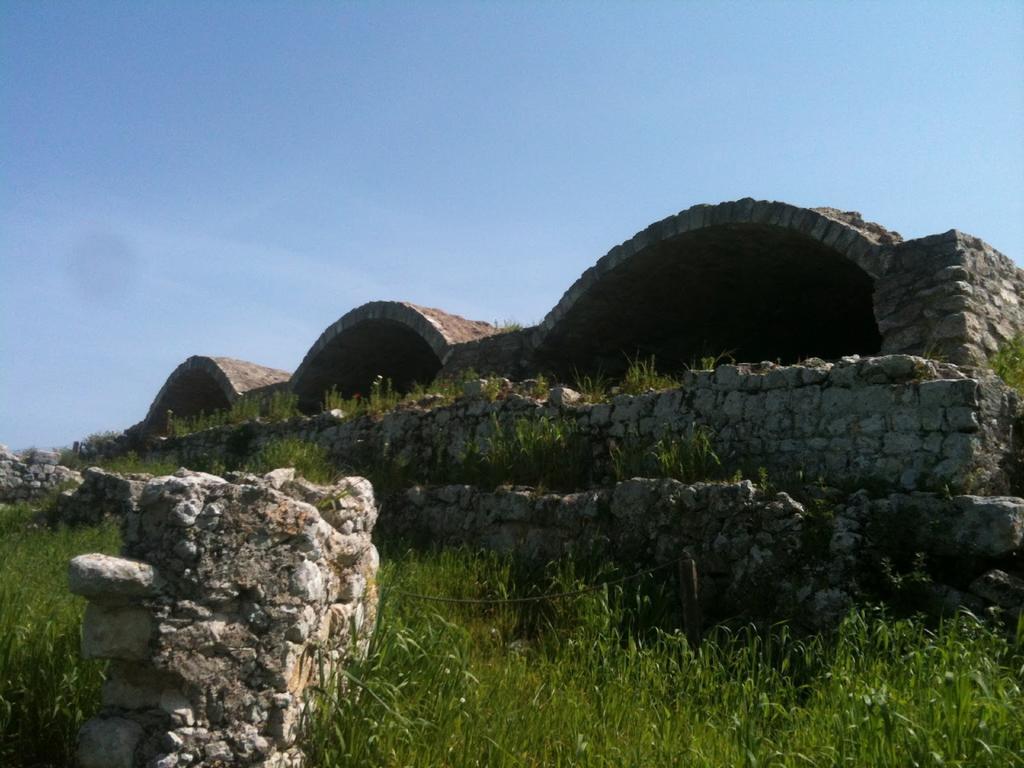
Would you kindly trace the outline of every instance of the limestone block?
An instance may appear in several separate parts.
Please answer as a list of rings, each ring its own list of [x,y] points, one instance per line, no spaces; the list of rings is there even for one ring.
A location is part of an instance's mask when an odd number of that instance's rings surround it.
[[[970,586],[970,591],[996,605],[1014,612],[1021,612],[1024,608],[1024,580],[999,569],[994,569],[987,572],[972,582]]]
[[[79,734],[78,749],[79,764],[81,768],[134,768],[134,753],[144,734],[142,727],[138,724],[125,718],[112,717],[90,719],[82,728]]]
[[[149,611],[135,607],[107,607],[91,602],[86,609],[83,625],[82,648],[82,657],[89,658],[132,660],[143,660],[148,658],[150,641],[153,633],[153,621]]]
[[[953,525],[950,536],[955,545],[955,552],[991,557],[1001,557],[1020,550],[1024,541],[1024,499],[1012,497],[959,496],[952,500],[959,514]]]
[[[87,554],[73,558],[70,563],[68,574],[69,588],[72,593],[83,596],[95,602],[118,602],[133,598],[139,598],[153,595],[159,590],[160,581],[154,567],[141,561],[99,554]]]
[[[548,395],[548,402],[557,407],[564,407],[574,405],[580,402],[582,395],[578,392],[567,387],[559,386],[550,389]]]

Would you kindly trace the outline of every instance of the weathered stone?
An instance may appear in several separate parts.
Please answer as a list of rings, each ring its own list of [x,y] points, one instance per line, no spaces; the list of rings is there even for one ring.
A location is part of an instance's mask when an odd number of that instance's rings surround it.
[[[953,500],[959,514],[948,533],[950,540],[955,543],[950,549],[955,552],[990,557],[1000,557],[1020,550],[1024,541],[1024,499],[1012,497],[995,497],[961,496]]]
[[[69,588],[72,593],[83,596],[97,602],[112,601],[121,602],[127,599],[152,595],[159,589],[159,583],[157,574],[151,565],[139,561],[99,554],[89,554],[76,557],[70,562],[68,576]]]
[[[86,722],[79,733],[78,752],[79,764],[81,768],[133,768],[138,765],[134,758],[136,749],[144,734],[142,727],[131,720],[119,717],[95,718]]]
[[[154,627],[150,613],[142,608],[130,607],[111,607],[91,602],[87,607],[83,623],[82,646],[82,655],[86,658],[117,659],[124,660],[143,660],[149,658],[151,640]]]
[[[210,764],[300,765],[302,754],[292,749],[307,687],[321,670],[328,672],[354,652],[365,651],[373,625],[377,596],[373,583],[379,557],[369,541],[376,515],[373,488],[362,478],[343,479],[333,486],[317,486],[296,477],[293,470],[273,472],[264,478],[236,473],[231,483],[214,476],[180,470],[173,476],[150,479],[124,523],[125,559],[83,555],[72,567],[76,588],[90,598],[83,629],[83,655],[119,660],[110,666],[102,700],[142,727],[139,744],[127,766]],[[334,634],[332,624],[336,606],[345,605],[348,622]],[[333,527],[307,499],[321,506],[342,529]]]
[[[987,572],[972,582],[970,586],[971,592],[1001,607],[1018,613],[1024,611],[1024,580],[999,569],[995,569]]]
[[[581,394],[567,387],[558,386],[550,389],[548,395],[548,402],[557,407],[562,407],[574,405],[580,402],[582,398]]]

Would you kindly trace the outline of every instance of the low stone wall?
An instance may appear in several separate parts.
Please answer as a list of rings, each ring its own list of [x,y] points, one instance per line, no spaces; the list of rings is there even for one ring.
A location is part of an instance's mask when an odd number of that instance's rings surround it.
[[[635,478],[608,488],[565,495],[539,494],[530,489],[503,488],[491,493],[467,486],[410,489],[387,499],[379,533],[430,546],[466,545],[509,553],[543,564],[571,553],[641,567],[668,563],[686,555],[697,561],[703,610],[709,617],[747,616],[795,620],[810,628],[833,626],[857,598],[887,588],[879,582],[881,561],[888,556],[898,563],[922,553],[930,567],[939,562],[945,583],[930,585],[932,604],[918,607],[940,611],[962,605],[977,609],[992,601],[992,565],[1012,561],[1024,545],[1024,498],[893,493],[874,498],[864,491],[849,495],[817,488],[818,498],[804,505],[785,493],[767,492],[748,481],[726,484],[684,484],[675,480]],[[1019,611],[1024,605],[1020,596],[996,604]],[[1019,576],[1004,573],[1004,581],[1024,585]]]
[[[176,456],[185,465],[216,460],[231,466],[274,440],[292,436],[322,444],[338,463],[364,468],[386,455],[416,467],[457,460],[471,443],[485,451],[496,421],[505,424],[522,417],[568,419],[591,444],[595,459],[594,486],[611,482],[608,445],[633,440],[648,442],[665,437],[685,438],[697,427],[707,427],[726,470],[765,468],[773,476],[823,478],[833,485],[870,484],[905,490],[995,493],[1010,492],[1019,470],[1019,438],[1014,429],[1021,407],[1019,396],[991,374],[898,354],[876,358],[845,358],[835,363],[813,360],[797,366],[720,366],[716,371],[689,372],[679,389],[633,396],[619,395],[609,403],[575,406],[511,394],[494,402],[468,397],[442,408],[403,408],[380,417],[341,421],[329,415],[274,424],[257,424],[213,430],[161,442],[152,452],[159,456]]]
[[[106,519],[122,520],[135,511],[142,493],[152,476],[147,474],[118,474],[95,467],[90,467],[81,472],[82,482],[75,490],[67,490],[58,496],[51,523],[75,526],[82,525],[95,525]]]
[[[172,768],[176,766],[299,766],[303,761],[294,741],[309,685],[317,681],[318,669],[333,670],[351,653],[364,650],[375,621],[377,595],[373,580],[379,560],[370,539],[377,513],[372,489],[362,478],[347,478],[327,488],[296,480],[292,470],[279,470],[261,478],[239,475],[222,478],[182,470],[173,476],[148,480],[136,504],[127,504],[123,520],[124,556],[84,555],[72,561],[69,574],[70,590],[89,599],[83,631],[83,656],[112,660],[102,694],[103,711],[81,729],[78,755],[82,768]]]
[[[42,497],[64,484],[81,482],[81,477],[78,472],[59,465],[59,454],[53,451],[31,450],[16,454],[0,444],[0,502],[10,502],[34,500]]]

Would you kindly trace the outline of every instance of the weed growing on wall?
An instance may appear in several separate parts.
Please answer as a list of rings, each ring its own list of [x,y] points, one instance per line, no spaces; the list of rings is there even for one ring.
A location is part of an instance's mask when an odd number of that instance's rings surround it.
[[[996,374],[1000,376],[1008,385],[1014,388],[1024,396],[1024,334],[1017,334],[1014,338],[1004,344],[990,360],[991,365]]]
[[[644,442],[634,435],[610,447],[612,473],[617,482],[634,477],[661,477],[675,479],[685,483],[722,479],[724,473],[721,462],[713,448],[711,430],[702,426],[696,426],[684,437],[664,437],[654,443]]]
[[[329,460],[326,449],[316,443],[295,439],[281,439],[269,443],[253,456],[244,466],[245,471],[261,475],[279,468],[294,468],[299,475],[314,483],[329,484],[337,478],[339,473]]]
[[[621,383],[620,389],[622,393],[634,395],[641,394],[650,390],[661,390],[679,387],[681,382],[677,378],[661,373],[657,370],[654,356],[647,358],[642,358],[638,356],[630,361]]]
[[[585,402],[592,403],[601,403],[606,402],[610,399],[611,381],[601,373],[582,375],[577,371],[574,375],[574,381],[573,388],[581,394]]]
[[[588,442],[581,437],[575,420],[543,418],[536,419],[520,418],[503,424],[495,417],[492,421],[491,434],[483,450],[472,443],[461,459],[458,472],[461,477],[458,481],[492,487],[503,484],[530,485],[551,490],[573,490],[586,485],[592,468],[592,461]]]
[[[168,411],[168,434],[177,437],[215,428],[240,424],[261,419],[268,421],[283,421],[301,415],[298,409],[298,396],[288,391],[277,390],[269,396],[245,395],[237,399],[229,409],[214,411],[210,413],[202,412],[192,417],[179,417]]]

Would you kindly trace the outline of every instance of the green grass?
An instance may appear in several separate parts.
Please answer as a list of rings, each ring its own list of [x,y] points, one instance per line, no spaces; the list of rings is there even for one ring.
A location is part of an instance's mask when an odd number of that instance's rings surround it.
[[[1024,396],[1024,334],[1017,334],[1014,338],[1004,344],[996,354],[991,358],[990,362],[993,369],[1006,383]]]
[[[506,558],[451,551],[426,555],[406,553],[384,558],[381,621],[368,658],[350,665],[343,679],[347,694],[328,682],[306,732],[313,766],[750,766],[920,766],[1024,766],[1024,653],[1020,633],[1014,641],[965,614],[931,628],[918,619],[894,619],[874,608],[853,612],[832,636],[795,637],[786,626],[717,630],[695,652],[663,615],[660,630],[651,619],[676,604],[671,580],[656,574],[638,589],[628,584],[556,604],[469,606],[428,603],[397,594],[401,591],[469,597],[505,597],[532,593]],[[560,590],[580,583],[568,565],[536,583],[534,588]]]
[[[492,417],[489,436],[481,440],[471,440],[459,455],[450,456],[442,440],[438,442],[429,461],[421,461],[414,464],[390,455],[379,456],[371,465],[353,468],[371,480],[378,491],[384,493],[404,488],[414,484],[468,484],[490,489],[506,484],[529,486],[542,490],[572,491],[589,486],[594,467],[590,444],[574,420],[563,418],[519,418],[506,423]]]
[[[67,591],[66,571],[69,560],[76,555],[89,552],[117,553],[119,546],[119,534],[113,525],[75,529],[28,529],[26,525],[38,508],[21,504],[0,507],[0,766],[71,766],[80,722],[97,712],[104,664],[79,659],[80,625],[85,602]]]
[[[242,468],[255,474],[264,474],[278,468],[295,468],[297,474],[315,483],[328,484],[334,481],[340,474],[339,470],[329,461],[326,449],[315,443],[298,439],[286,438],[269,443],[252,457]]]
[[[655,357],[643,358],[638,357],[631,360],[620,385],[620,391],[625,394],[635,395],[644,393],[650,390],[662,390],[679,387],[680,383],[679,379],[657,371]]]
[[[178,437],[214,428],[240,424],[258,419],[271,422],[287,420],[301,415],[298,409],[298,396],[292,392],[277,390],[269,396],[244,395],[236,400],[229,409],[214,411],[210,413],[203,412],[191,417],[178,417],[168,413],[168,435]]]
[[[573,388],[581,394],[585,402],[594,404],[606,402],[610,399],[611,381],[601,373],[583,375],[577,371],[575,371]]]
[[[670,478],[686,483],[691,483],[724,478],[722,464],[713,449],[711,432],[708,428],[697,426],[685,437],[665,437],[652,444],[645,444],[633,435],[610,447],[612,471],[616,481],[622,481],[633,477]]]

